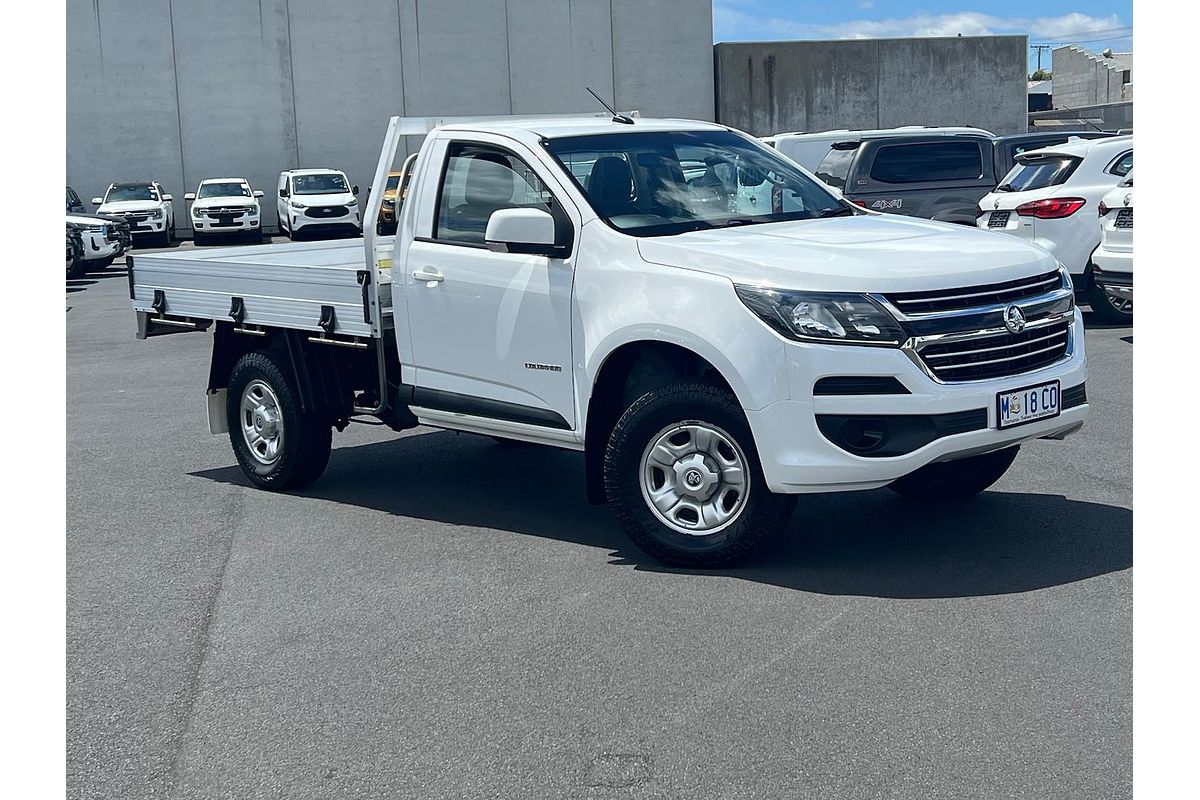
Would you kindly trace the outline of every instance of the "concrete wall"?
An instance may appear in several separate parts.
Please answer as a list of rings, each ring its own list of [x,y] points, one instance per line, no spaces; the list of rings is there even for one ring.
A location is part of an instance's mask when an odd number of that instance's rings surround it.
[[[881,128],[912,124],[935,125],[975,125],[1003,134],[1025,131],[1027,107],[1027,36],[983,36],[973,37],[725,43],[715,45],[717,120],[760,137],[786,131],[816,131],[845,128]]]
[[[266,221],[274,225],[273,193],[280,170],[324,166],[343,169],[365,190],[371,179],[387,117],[592,112],[600,109],[584,88],[588,85],[623,109],[638,109],[646,116],[714,118],[711,0],[272,0],[67,0],[67,181],[87,200],[116,180],[159,179],[177,198],[177,219],[184,220],[182,195],[205,177],[244,176],[267,193]]]
[[[1132,101],[1132,54],[1116,54],[1112,60],[1074,46],[1070,45],[1052,50],[1052,58],[1054,87],[1053,104],[1055,108],[1077,108],[1083,106]]]

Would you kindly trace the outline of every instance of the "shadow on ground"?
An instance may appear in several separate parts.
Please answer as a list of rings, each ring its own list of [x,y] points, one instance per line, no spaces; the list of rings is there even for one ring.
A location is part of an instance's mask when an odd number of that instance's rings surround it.
[[[1132,565],[1132,511],[1123,507],[1071,500],[1057,495],[989,492],[961,505],[912,504],[887,491],[802,497],[787,534],[776,547],[745,566],[697,575],[719,574],[804,591],[827,594],[908,598],[966,597],[1022,592],[1069,583],[1128,568]],[[612,564],[648,570],[678,572],[653,561],[629,544],[608,508],[590,506],[584,498],[582,459],[577,453],[541,447],[504,447],[482,437],[439,432],[335,450],[325,476],[301,495],[416,518],[556,539],[614,551]],[[248,485],[237,466],[192,473],[219,482]]]

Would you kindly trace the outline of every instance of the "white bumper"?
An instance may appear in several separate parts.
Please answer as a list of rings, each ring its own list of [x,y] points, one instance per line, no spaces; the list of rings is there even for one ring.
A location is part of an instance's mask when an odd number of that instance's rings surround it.
[[[81,231],[81,237],[83,244],[83,259],[88,260],[99,260],[120,255],[124,251],[121,241],[109,241],[103,232]]]
[[[289,227],[294,233],[305,229],[324,228],[339,228],[348,229],[352,227],[361,231],[362,226],[358,206],[349,207],[349,213],[338,216],[315,216],[320,212],[314,208],[296,209],[288,206]]]
[[[259,230],[261,222],[261,216],[259,212],[252,214],[244,214],[234,218],[228,223],[222,223],[217,217],[192,215],[192,224],[194,231],[205,234],[240,233]]]
[[[1092,254],[1092,260],[1096,267],[1105,272],[1124,273],[1131,276],[1133,269],[1133,251],[1123,251],[1106,249],[1103,244]]]
[[[776,401],[758,410],[746,410],[769,488],[778,493],[812,493],[879,488],[931,462],[951,460],[1006,447],[1031,439],[1064,435],[1080,427],[1089,412],[1087,402],[1062,410],[1059,416],[1002,430],[997,427],[997,394],[1057,379],[1063,391],[1080,386],[1087,378],[1081,313],[1074,309],[1069,355],[1051,366],[1008,377],[960,383],[937,383],[900,349],[855,347],[852,359],[843,346],[789,346],[786,358],[792,399]],[[883,457],[857,456],[830,441],[818,428],[817,415],[939,415],[982,410],[986,415],[986,426],[963,433],[945,435],[903,455]],[[833,396],[812,396],[812,386],[822,376],[894,376],[912,394]]]

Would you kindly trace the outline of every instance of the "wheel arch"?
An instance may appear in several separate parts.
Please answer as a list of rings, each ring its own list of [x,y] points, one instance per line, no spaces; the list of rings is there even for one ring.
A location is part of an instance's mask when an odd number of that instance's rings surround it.
[[[745,407],[742,397],[745,387],[739,392],[735,382],[740,382],[737,374],[727,362],[722,366],[724,359],[710,357],[700,349],[665,338],[662,330],[655,338],[641,337],[628,339],[612,347],[600,361],[589,386],[584,424],[585,476],[587,497],[594,505],[608,502],[603,481],[603,459],[608,437],[620,416],[633,401],[652,389],[685,379],[699,380],[728,390]]]

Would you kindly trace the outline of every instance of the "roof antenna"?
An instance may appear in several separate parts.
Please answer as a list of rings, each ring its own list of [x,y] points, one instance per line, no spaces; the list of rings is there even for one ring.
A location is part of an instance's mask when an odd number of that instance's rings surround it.
[[[619,114],[608,103],[589,87],[585,87],[588,92],[612,115],[612,121],[616,123],[634,125],[633,119],[627,116]]]

